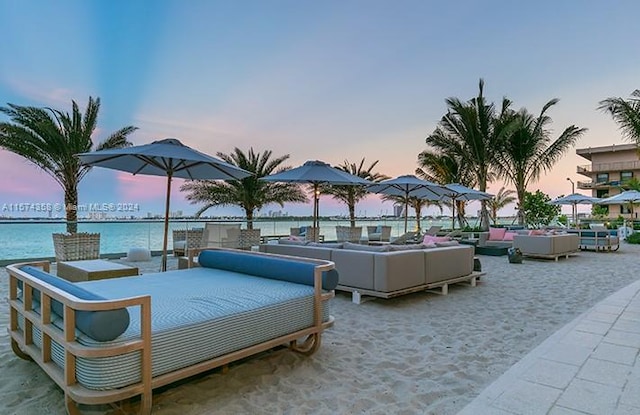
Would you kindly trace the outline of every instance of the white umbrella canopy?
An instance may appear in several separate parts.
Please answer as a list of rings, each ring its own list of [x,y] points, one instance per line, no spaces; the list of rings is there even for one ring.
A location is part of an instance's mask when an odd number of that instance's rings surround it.
[[[577,226],[576,208],[577,204],[599,204],[601,200],[600,198],[588,196],[578,193],[572,193],[572,194],[565,196],[557,198],[549,202],[549,204],[560,205],[572,205],[573,222],[574,226]]]
[[[455,227],[455,202],[461,200],[465,201],[478,200],[486,200],[490,199],[494,197],[494,195],[467,187],[458,183],[445,184],[444,187],[450,191],[444,198],[452,200],[452,229],[456,228]]]
[[[250,176],[252,173],[186,146],[174,138],[168,138],[143,145],[78,154],[80,161],[86,165],[101,167],[143,175],[167,176],[167,183],[164,224],[162,271],[166,271],[167,259],[168,224],[172,178],[221,180],[238,180]]]
[[[595,203],[602,205],[614,205],[619,204],[623,205],[628,203],[631,207],[631,214],[632,220],[634,215],[634,204],[640,203],[640,191],[634,190],[628,190],[622,192],[618,194],[607,198],[601,199]]]
[[[309,184],[313,186],[314,205],[313,214],[313,228],[319,228],[319,186],[322,184],[347,185],[369,185],[371,182],[360,177],[348,173],[342,170],[335,168],[324,162],[316,160],[311,160],[306,162],[301,166],[278,173],[263,177],[260,180],[275,182],[283,182]]]
[[[436,183],[421,179],[413,175],[403,175],[391,179],[385,180],[369,186],[367,190],[373,193],[401,196],[405,198],[404,232],[407,233],[408,209],[408,197],[417,197],[421,199],[434,200],[439,200],[449,192],[446,188]]]

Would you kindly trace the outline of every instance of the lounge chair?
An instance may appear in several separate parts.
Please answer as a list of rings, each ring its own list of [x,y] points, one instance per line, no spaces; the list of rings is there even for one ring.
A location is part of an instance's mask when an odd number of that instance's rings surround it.
[[[442,227],[441,225],[433,225],[427,230],[426,230],[424,234],[427,235],[436,236]]]
[[[172,234],[173,238],[173,256],[187,256],[190,250],[200,248],[203,241],[204,229],[202,228],[196,228],[188,230],[184,229],[178,230],[173,230]]]
[[[396,245],[401,245],[409,243],[415,242],[415,238],[418,236],[418,232],[406,232],[406,233],[402,235],[390,242],[391,244]]]

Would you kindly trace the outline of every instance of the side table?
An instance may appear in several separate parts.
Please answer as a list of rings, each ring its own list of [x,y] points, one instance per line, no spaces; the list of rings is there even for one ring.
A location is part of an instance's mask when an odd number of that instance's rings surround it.
[[[80,261],[63,261],[57,263],[57,275],[72,282],[87,281],[109,278],[114,278],[128,276],[134,276],[139,274],[138,268],[104,260],[82,260]]]

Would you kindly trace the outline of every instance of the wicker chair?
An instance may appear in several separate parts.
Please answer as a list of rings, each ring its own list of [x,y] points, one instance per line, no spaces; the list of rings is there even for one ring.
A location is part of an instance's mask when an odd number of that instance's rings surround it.
[[[53,238],[56,261],[71,261],[97,259],[99,258],[100,250],[100,233],[76,233],[70,234],[58,233],[54,233]]]
[[[241,229],[239,237],[239,248],[245,250],[250,250],[254,246],[258,246],[260,243],[261,229]]]
[[[194,229],[186,230],[173,230],[173,256],[184,256],[188,255],[189,250],[200,248],[203,240],[204,229]]]
[[[368,241],[372,241],[389,242],[391,234],[392,226],[367,226],[367,237]]]
[[[336,238],[338,242],[359,242],[362,236],[362,227],[336,226],[336,232],[337,238]]]

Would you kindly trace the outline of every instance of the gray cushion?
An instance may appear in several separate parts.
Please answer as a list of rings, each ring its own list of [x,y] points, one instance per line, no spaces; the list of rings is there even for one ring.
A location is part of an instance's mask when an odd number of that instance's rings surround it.
[[[339,242],[338,243],[334,242],[325,243],[323,242],[308,242],[306,246],[325,248],[335,249],[339,249],[343,248],[343,243]]]
[[[286,239],[279,239],[278,242],[279,244],[286,245],[305,245],[309,242],[302,240],[294,240],[288,239],[284,238]]]
[[[391,249],[389,245],[376,246],[368,245],[358,244],[347,242],[343,243],[343,249],[352,250],[372,252],[389,252]]]
[[[427,247],[423,244],[407,244],[405,245],[389,245],[390,249],[390,251],[398,251],[417,250],[426,249]]]
[[[108,341],[113,340],[125,332],[129,325],[130,317],[126,308],[119,308],[121,309],[102,311],[78,311],[75,313],[76,321],[76,328],[88,336],[98,341]],[[56,276],[47,273],[33,266],[22,266],[21,270],[42,281],[66,292],[82,300],[106,300],[106,298],[93,293],[77,285]],[[51,303],[51,310],[60,317],[63,318],[64,312],[63,304],[52,298]],[[39,290],[34,290],[33,296],[39,303],[40,295]],[[21,281],[19,281],[19,287],[22,287]]]

